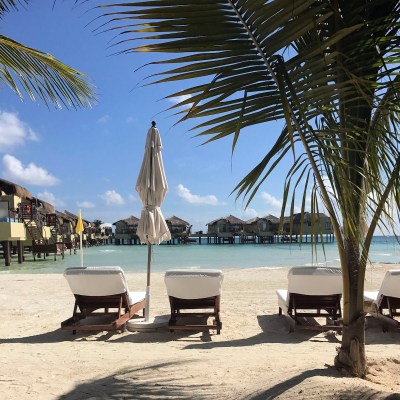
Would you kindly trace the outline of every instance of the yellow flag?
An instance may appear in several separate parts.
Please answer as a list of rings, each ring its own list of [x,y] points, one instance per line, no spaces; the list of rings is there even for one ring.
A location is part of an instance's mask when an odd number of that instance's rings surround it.
[[[80,234],[84,231],[83,223],[81,215],[81,211],[79,208],[79,214],[75,230],[77,234],[81,235]]]

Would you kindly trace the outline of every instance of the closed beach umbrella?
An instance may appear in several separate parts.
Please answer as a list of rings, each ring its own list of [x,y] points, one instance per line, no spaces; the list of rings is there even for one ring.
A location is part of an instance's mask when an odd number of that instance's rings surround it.
[[[145,312],[145,322],[149,321],[150,295],[151,248],[152,244],[160,244],[162,241],[171,239],[171,235],[160,208],[162,204],[168,189],[161,153],[162,145],[160,135],[155,123],[153,120],[152,127],[148,130],[143,160],[135,188],[142,202],[143,207],[137,230],[137,234],[142,244],[148,244],[147,278]]]

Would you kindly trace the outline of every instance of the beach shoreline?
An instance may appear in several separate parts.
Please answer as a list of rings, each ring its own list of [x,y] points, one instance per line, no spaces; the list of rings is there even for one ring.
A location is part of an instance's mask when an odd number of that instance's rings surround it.
[[[222,330],[220,335],[187,331],[172,333],[168,331],[110,333],[102,332],[73,334],[60,329],[60,323],[72,315],[74,298],[62,274],[2,274],[0,282],[0,308],[1,312],[0,337],[2,364],[0,392],[5,399],[86,399],[115,398],[148,399],[152,398],[181,399],[341,399],[364,398],[383,399],[390,395],[400,397],[400,358],[398,350],[400,336],[398,332],[383,333],[379,322],[369,317],[366,333],[366,349],[370,372],[367,380],[343,377],[332,365],[341,336],[331,332],[299,330],[288,334],[289,321],[278,314],[276,289],[287,287],[287,268],[225,269],[221,307]],[[152,277],[151,315],[169,315],[169,305],[163,280],[164,272],[153,272]],[[387,269],[400,268],[399,264],[375,264],[367,270],[365,290],[377,290]],[[144,290],[146,273],[129,271],[126,275],[130,290]]]

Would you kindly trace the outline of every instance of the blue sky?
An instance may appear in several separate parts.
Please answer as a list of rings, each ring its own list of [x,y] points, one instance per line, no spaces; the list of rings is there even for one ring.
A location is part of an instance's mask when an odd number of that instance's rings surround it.
[[[259,125],[243,131],[232,159],[231,156],[232,137],[202,146],[204,139],[194,137],[194,133],[189,131],[196,123],[192,121],[174,125],[178,118],[166,109],[173,105],[172,100],[162,99],[169,94],[187,87],[190,82],[181,82],[172,84],[143,86],[146,77],[156,71],[149,67],[137,69],[161,55],[136,53],[123,55],[112,55],[118,48],[110,48],[112,33],[94,34],[93,29],[97,24],[87,25],[97,15],[86,6],[74,8],[71,1],[58,1],[53,9],[53,0],[36,0],[20,11],[7,14],[1,22],[1,33],[29,46],[49,52],[65,63],[87,74],[97,89],[98,101],[92,109],[72,110],[47,109],[45,105],[33,102],[27,98],[23,101],[4,86],[0,92],[0,152],[1,176],[25,187],[34,195],[53,204],[60,211],[67,210],[74,213],[80,208],[85,219],[112,223],[131,215],[140,216],[141,204],[134,189],[143,155],[145,137],[152,120],[156,120],[163,140],[163,157],[169,188],[162,210],[165,216],[177,215],[191,223],[194,230],[206,229],[205,224],[221,216],[232,214],[244,220],[270,213],[279,216],[285,172],[289,162],[279,168],[261,189],[248,209],[244,211],[243,200],[230,193],[240,180],[266,153],[280,129],[281,124]]]

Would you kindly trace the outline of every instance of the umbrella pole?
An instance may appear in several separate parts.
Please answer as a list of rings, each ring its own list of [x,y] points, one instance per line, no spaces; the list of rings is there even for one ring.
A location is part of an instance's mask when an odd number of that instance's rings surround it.
[[[83,250],[82,246],[83,248],[82,243],[82,231],[80,234],[80,262],[82,269],[83,267]]]
[[[149,321],[150,305],[150,282],[151,262],[151,244],[152,243],[148,242],[148,253],[147,272],[147,283],[146,290],[145,309],[145,322]]]

